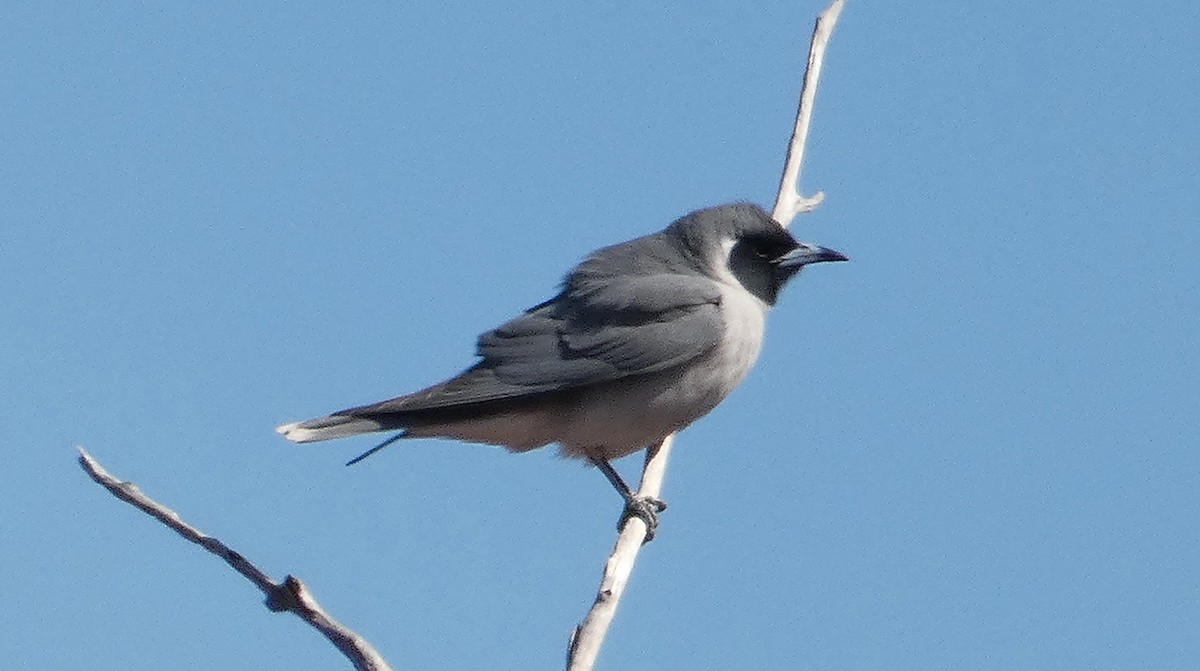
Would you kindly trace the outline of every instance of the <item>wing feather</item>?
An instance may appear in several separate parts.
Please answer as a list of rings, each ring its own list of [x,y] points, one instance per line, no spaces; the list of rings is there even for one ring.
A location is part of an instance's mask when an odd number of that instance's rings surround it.
[[[572,274],[561,294],[478,338],[477,351],[482,361],[454,378],[412,394],[376,404],[346,410],[336,414],[379,418],[458,409],[567,390],[670,369],[702,356],[718,344],[723,328],[719,308],[720,294],[714,284],[702,277],[660,273],[626,278],[590,278]]]

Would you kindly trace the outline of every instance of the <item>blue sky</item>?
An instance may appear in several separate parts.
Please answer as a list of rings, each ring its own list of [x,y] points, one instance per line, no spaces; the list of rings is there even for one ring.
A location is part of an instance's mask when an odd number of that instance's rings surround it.
[[[561,274],[593,248],[656,230],[691,209],[736,199],[772,203],[817,3],[693,3],[649,8],[637,3],[355,4],[297,3],[6,5],[0,12],[0,439],[4,443],[0,655],[10,668],[345,668],[336,651],[292,617],[269,614],[248,582],[94,486],[73,463],[76,444],[275,575],[298,574],[335,615],[368,637],[398,669],[560,668],[569,631],[590,605],[621,506],[601,476],[544,450],[521,456],[456,442],[414,441],[344,469],[371,439],[294,447],[271,433],[274,425],[408,392],[467,366],[475,335],[552,294]],[[666,484],[662,531],[642,555],[600,661],[608,669],[1187,669],[1200,667],[1200,425],[1200,270],[1200,9],[1192,2],[874,3],[850,0],[828,53],[802,185],[829,198],[794,226],[798,236],[847,252],[852,263],[815,267],[787,289],[772,316],[760,365],[728,402],[680,436]]]

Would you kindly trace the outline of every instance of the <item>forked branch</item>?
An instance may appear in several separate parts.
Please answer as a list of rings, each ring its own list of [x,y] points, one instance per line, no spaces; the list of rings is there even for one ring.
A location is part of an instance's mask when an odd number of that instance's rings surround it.
[[[799,191],[799,179],[813,111],[817,86],[828,42],[844,5],[844,0],[836,0],[817,17],[811,41],[798,109],[772,216],[785,227],[789,226],[796,215],[814,210],[824,200],[824,193],[819,191],[810,197],[803,197]]]
[[[239,553],[233,550],[216,538],[211,537],[185,522],[177,513],[145,495],[135,484],[119,480],[110,474],[83,449],[79,448],[79,463],[92,479],[119,499],[126,502],[158,520],[190,542],[194,543],[222,559],[251,582],[266,596],[264,603],[272,612],[291,612],[319,631],[361,671],[392,671],[390,667],[369,642],[328,615],[300,580],[290,575],[281,583],[276,583]]]

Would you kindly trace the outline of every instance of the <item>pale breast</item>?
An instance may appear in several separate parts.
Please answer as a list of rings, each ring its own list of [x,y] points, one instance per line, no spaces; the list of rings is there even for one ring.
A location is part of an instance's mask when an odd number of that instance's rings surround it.
[[[739,385],[753,366],[760,354],[765,328],[765,316],[768,308],[767,304],[743,290],[722,286],[721,316],[725,324],[724,335],[718,348],[713,352],[711,364],[717,379],[713,382],[722,388],[722,398]]]
[[[631,378],[597,388],[578,398],[562,414],[561,432],[556,440],[565,456],[583,457],[590,453],[612,459],[636,452],[670,433],[680,430],[711,411],[742,381],[756,360],[761,349],[766,305],[745,292],[731,289],[723,292],[721,307],[725,335],[711,352],[676,369],[648,376]]]

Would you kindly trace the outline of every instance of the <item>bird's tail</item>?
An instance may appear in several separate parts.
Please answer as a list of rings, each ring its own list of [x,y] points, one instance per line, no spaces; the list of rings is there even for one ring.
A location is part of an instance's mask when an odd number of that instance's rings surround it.
[[[346,437],[386,430],[393,427],[387,427],[374,420],[346,415],[331,415],[325,417],[278,426],[276,432],[295,443],[306,443]],[[407,436],[407,431],[401,431],[345,464],[353,465],[398,440]]]
[[[325,417],[281,425],[275,431],[294,443],[306,443],[341,438],[386,430],[393,427],[386,427],[374,420],[345,415],[330,415]]]

